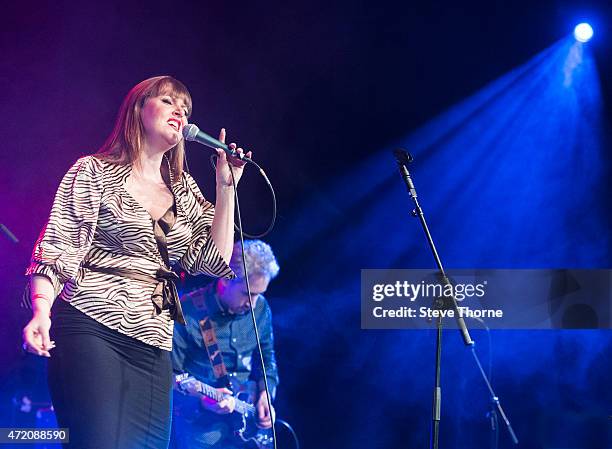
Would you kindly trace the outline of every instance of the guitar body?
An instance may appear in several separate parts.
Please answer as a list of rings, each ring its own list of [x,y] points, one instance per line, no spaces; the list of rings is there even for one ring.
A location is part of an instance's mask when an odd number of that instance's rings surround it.
[[[245,446],[245,448],[260,449],[270,449],[274,448],[273,441],[272,429],[262,429],[257,426],[257,418],[256,414],[241,413],[235,412],[228,417],[233,421],[234,432],[236,436]],[[252,395],[246,392],[240,392],[234,395],[239,399],[251,405],[253,404]],[[238,391],[232,388],[232,391]]]
[[[236,406],[234,412],[228,415],[216,415],[215,419],[222,419],[229,423],[234,435],[233,444],[247,449],[274,449],[272,429],[262,429],[257,426],[257,413],[253,403],[254,395],[254,385],[250,382],[239,384],[231,377],[232,384],[230,388],[234,394]],[[187,374],[181,374],[174,377],[178,390],[190,396],[205,396],[218,402],[225,397],[219,394],[215,388],[192,377]],[[202,415],[212,413],[201,410],[198,403],[197,408],[188,415],[183,414],[181,418],[194,425],[203,419]]]

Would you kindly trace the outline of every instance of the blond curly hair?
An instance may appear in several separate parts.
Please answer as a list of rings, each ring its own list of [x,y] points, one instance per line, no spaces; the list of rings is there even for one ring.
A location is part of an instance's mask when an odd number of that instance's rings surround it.
[[[263,276],[269,279],[276,277],[279,271],[279,265],[270,245],[260,240],[245,240],[244,244],[246,264],[249,277]],[[234,244],[232,257],[230,263],[230,267],[236,274],[238,279],[244,279],[244,273],[241,252],[241,245],[239,241]]]

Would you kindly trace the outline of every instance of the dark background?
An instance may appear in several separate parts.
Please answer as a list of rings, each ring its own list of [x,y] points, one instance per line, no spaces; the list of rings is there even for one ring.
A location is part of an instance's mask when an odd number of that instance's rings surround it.
[[[279,216],[273,233],[266,238],[276,251],[282,271],[267,293],[273,307],[281,381],[277,401],[278,414],[293,424],[305,448],[424,447],[428,442],[434,346],[434,333],[359,330],[359,270],[365,268],[426,268],[434,265],[417,221],[409,218],[410,205],[389,150],[400,143],[415,153],[414,176],[441,255],[449,268],[610,268],[612,260],[610,241],[610,107],[612,99],[612,6],[607,1],[543,1],[403,2],[322,1],[272,2],[21,2],[4,6],[1,39],[0,165],[0,220],[20,238],[17,246],[0,236],[0,294],[6,305],[1,333],[2,427],[10,425],[11,398],[22,389],[45,400],[42,362],[19,355],[20,331],[29,316],[17,307],[31,248],[44,222],[61,176],[78,157],[96,151],[111,130],[121,99],[134,84],[153,75],[171,74],[189,86],[195,103],[192,120],[211,135],[226,126],[229,138],[252,150],[277,189]],[[610,330],[474,331],[474,339],[524,448],[612,448],[612,400],[609,379],[612,340]],[[442,447],[465,448],[488,447],[487,392],[456,331],[444,334]],[[269,195],[253,169],[240,184],[245,230],[262,231],[270,218]],[[566,69],[570,30],[582,19],[589,19],[596,32],[569,87],[554,77]],[[215,196],[207,149],[189,145],[189,167],[207,196]],[[502,430],[500,447],[510,447],[508,435]]]

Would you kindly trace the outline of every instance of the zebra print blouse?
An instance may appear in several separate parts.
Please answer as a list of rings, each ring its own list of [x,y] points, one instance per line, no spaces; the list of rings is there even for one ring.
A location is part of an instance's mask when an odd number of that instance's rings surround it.
[[[149,214],[125,189],[125,182],[132,170],[130,165],[119,165],[100,160],[94,156],[87,156],[78,160],[65,175],[57,191],[48,222],[37,240],[27,275],[37,274],[46,276],[52,282],[56,297],[69,302],[80,311],[113,330],[168,351],[172,349],[173,321],[168,310],[156,314],[151,298],[155,284],[89,270],[82,265],[111,268],[123,268],[154,277],[158,268],[164,265],[154,235],[153,220]],[[190,274],[206,274],[211,276],[233,278],[234,274],[217,250],[210,233],[215,207],[205,200],[192,177],[185,172],[181,179],[171,184],[176,206],[176,221],[167,235],[168,254],[171,265],[177,264]]]

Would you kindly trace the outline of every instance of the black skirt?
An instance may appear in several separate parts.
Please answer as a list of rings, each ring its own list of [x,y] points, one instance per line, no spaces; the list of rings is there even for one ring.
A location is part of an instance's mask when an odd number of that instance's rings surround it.
[[[171,424],[171,403],[172,369],[170,352],[149,345],[110,329],[94,320],[59,298],[53,306],[51,337],[56,343],[56,348],[51,351],[48,372],[49,387],[59,426],[69,429],[70,443],[64,447],[78,449],[140,449],[144,448],[167,449]]]

